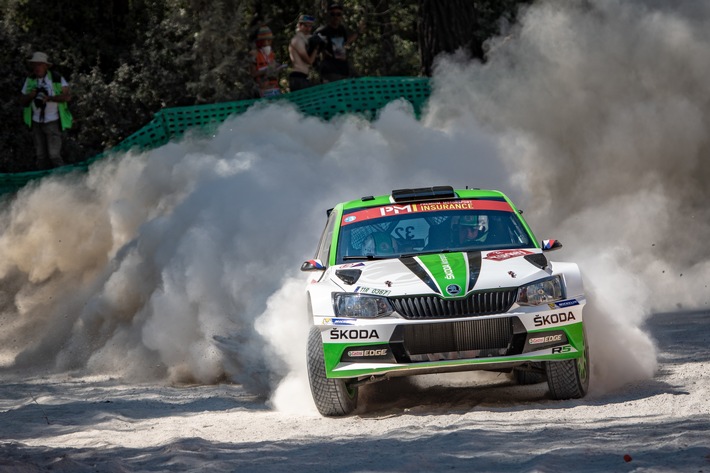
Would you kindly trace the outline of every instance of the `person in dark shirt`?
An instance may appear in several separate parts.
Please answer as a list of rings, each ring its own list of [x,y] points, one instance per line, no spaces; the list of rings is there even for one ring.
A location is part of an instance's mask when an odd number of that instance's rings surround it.
[[[318,35],[322,41],[320,65],[320,73],[322,82],[327,83],[347,78],[352,76],[352,72],[347,55],[347,48],[360,34],[364,27],[364,23],[360,23],[358,31],[352,33],[342,24],[343,16],[343,7],[337,3],[332,3],[328,8],[328,23],[322,26],[315,31],[314,35]]]

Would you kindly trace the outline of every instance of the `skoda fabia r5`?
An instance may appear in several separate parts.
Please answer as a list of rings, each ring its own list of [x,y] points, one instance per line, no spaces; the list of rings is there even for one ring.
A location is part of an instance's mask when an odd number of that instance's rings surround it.
[[[327,212],[328,218],[314,258],[304,263],[301,269],[309,273],[306,290],[312,326],[309,332],[307,362],[311,392],[320,414],[327,416],[345,416],[357,408],[358,388],[362,385],[398,376],[471,370],[484,370],[510,373],[520,385],[547,381],[551,399],[582,398],[587,392],[589,380],[589,354],[582,313],[586,302],[580,271],[576,264],[548,260],[547,253],[562,246],[556,239],[539,241],[512,202],[500,191],[442,187],[394,190],[388,195],[367,197],[339,204]]]

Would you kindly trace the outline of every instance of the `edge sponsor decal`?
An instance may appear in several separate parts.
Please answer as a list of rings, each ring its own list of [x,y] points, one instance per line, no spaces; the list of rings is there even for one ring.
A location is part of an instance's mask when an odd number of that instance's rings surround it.
[[[379,339],[379,335],[376,330],[362,329],[343,329],[333,328],[328,332],[330,340],[360,340]]]
[[[562,341],[562,334],[557,334],[555,335],[551,335],[547,336],[530,338],[528,342],[530,345],[538,344],[556,342]]]
[[[513,250],[502,250],[492,251],[487,254],[484,258],[485,259],[496,261],[503,261],[511,258],[524,256],[534,254],[534,253],[527,250],[519,249]]]
[[[380,349],[371,349],[347,350],[347,357],[370,357],[383,356],[387,356],[388,352],[388,348],[384,348]]]
[[[523,353],[527,353],[557,346],[562,346],[569,343],[566,333],[562,330],[555,330],[551,331],[533,333],[529,334],[527,340],[523,349]]]
[[[543,326],[558,325],[556,324],[566,323],[574,321],[576,322],[576,318],[573,312],[565,312],[549,314],[542,315],[540,314],[536,315],[533,319],[534,324],[536,327]]]
[[[395,363],[397,362],[389,345],[383,344],[378,344],[376,345],[348,347],[343,351],[340,361],[347,363]]]

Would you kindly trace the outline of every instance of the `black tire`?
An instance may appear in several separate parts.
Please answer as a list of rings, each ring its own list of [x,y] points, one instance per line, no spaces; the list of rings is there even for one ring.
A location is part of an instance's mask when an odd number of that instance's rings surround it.
[[[342,379],[326,378],[324,355],[320,332],[316,327],[312,327],[309,333],[308,344],[307,363],[309,382],[314,401],[319,412],[324,416],[344,416],[353,412],[357,406],[358,387],[347,386],[346,381]]]
[[[515,368],[513,371],[513,377],[515,381],[518,385],[529,385],[538,384],[544,382],[546,379],[545,373],[543,372],[543,368],[540,363],[535,363],[534,367],[530,368]],[[532,370],[536,367],[542,371],[536,371]]]
[[[587,393],[589,384],[589,359],[588,340],[585,335],[585,348],[583,356],[577,359],[564,360],[560,361],[550,361],[546,362],[546,370],[550,397],[555,400],[576,399],[584,397]]]

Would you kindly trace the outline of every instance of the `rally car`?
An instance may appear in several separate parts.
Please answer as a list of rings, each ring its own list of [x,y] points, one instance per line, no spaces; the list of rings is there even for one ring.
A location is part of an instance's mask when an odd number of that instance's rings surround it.
[[[537,241],[525,220],[508,197],[499,191],[440,187],[394,190],[390,195],[370,196],[337,205],[327,212],[328,218],[314,258],[303,263],[301,270],[309,272],[307,291],[308,308],[312,323],[307,344],[307,365],[313,400],[322,416],[345,416],[357,408],[358,386],[398,376],[471,370],[507,371],[520,385],[547,381],[551,399],[581,398],[587,393],[589,381],[589,354],[582,313],[586,302],[580,270],[576,264],[549,261],[545,253],[562,247],[558,240]]]

